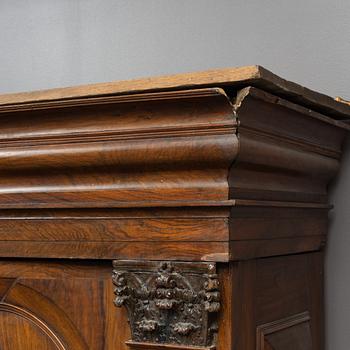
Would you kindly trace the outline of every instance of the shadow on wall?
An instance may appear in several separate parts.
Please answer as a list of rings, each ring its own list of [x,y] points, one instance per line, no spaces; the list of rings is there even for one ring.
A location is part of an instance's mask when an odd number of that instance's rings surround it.
[[[350,289],[350,217],[350,136],[349,134],[347,140],[344,145],[343,157],[340,170],[336,179],[330,186],[330,203],[334,205],[334,210],[330,212],[330,223],[328,241],[326,248],[326,254],[325,271],[326,277],[325,281],[326,315],[326,350],[348,350],[350,342],[350,305],[349,301]]]

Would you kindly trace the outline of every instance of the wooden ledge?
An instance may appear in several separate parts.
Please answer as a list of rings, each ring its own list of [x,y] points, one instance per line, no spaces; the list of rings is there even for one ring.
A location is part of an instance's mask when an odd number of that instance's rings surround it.
[[[268,70],[258,65],[231,68],[217,69],[199,72],[172,75],[95,84],[30,92],[6,94],[0,96],[0,106],[7,106],[25,104],[34,104],[38,102],[47,101],[87,98],[102,96],[118,95],[171,90],[200,88],[211,87],[222,87],[232,89],[238,89],[250,85],[260,88],[285,98],[291,101],[312,109],[316,111],[325,113],[337,119],[348,119],[350,115],[350,106],[344,103],[339,102],[329,96],[314,91],[292,82],[286,80],[274,74]]]
[[[125,342],[131,350],[215,350],[216,348],[215,346],[205,347],[188,346],[183,346],[175,344],[166,344],[146,343],[142,343],[130,341]]]

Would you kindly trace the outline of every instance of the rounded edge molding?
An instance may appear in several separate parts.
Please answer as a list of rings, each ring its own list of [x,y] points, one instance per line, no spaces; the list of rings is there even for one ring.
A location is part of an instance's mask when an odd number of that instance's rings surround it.
[[[0,312],[5,312],[9,313],[14,314],[23,318],[31,323],[37,327],[46,335],[47,335],[57,348],[59,350],[68,350],[60,339],[50,328],[45,322],[36,316],[32,313],[22,308],[8,303],[0,302]]]

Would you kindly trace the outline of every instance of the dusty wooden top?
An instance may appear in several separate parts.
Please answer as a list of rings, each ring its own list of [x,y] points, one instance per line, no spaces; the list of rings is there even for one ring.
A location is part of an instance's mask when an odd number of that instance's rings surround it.
[[[322,94],[281,78],[264,68],[259,66],[247,66],[243,67],[211,70],[200,72],[164,76],[95,84],[30,92],[7,94],[0,95],[0,106],[4,109],[9,106],[24,104],[34,104],[38,102],[49,101],[57,101],[71,99],[79,99],[92,97],[127,94],[140,93],[145,92],[208,87],[212,86],[221,87],[226,87],[235,89],[247,86],[254,86],[273,93],[294,102],[337,119],[350,119],[350,106],[345,103],[339,102],[329,96]]]

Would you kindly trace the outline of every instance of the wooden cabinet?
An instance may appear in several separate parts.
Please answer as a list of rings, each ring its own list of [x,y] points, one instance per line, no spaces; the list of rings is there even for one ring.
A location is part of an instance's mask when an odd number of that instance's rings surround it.
[[[142,350],[322,350],[323,344],[323,248],[326,242],[328,214],[327,186],[338,171],[342,144],[349,127],[350,106],[285,80],[262,68],[255,66],[44,91],[0,96],[0,349],[5,350]]]

